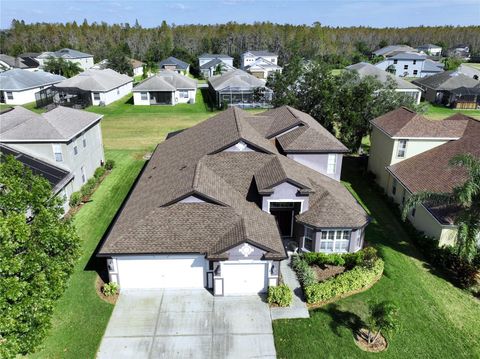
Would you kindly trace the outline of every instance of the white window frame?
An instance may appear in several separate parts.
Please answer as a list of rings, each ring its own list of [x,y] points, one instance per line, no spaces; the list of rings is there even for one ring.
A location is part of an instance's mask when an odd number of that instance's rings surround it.
[[[78,152],[78,147],[76,139],[73,143],[73,152],[74,156],[77,156],[79,151]]]
[[[140,92],[142,102],[143,101],[147,101],[148,99],[148,93],[146,92]]]
[[[308,252],[314,252],[315,250],[315,243],[316,233],[314,229],[307,226],[304,226],[303,247],[302,249]],[[311,242],[311,247],[309,250],[306,246],[306,240],[310,240]],[[311,231],[313,234],[313,236],[309,236],[307,235],[308,231]]]
[[[63,153],[62,149],[61,144],[52,144],[52,147],[55,161],[58,162],[63,162]],[[57,156],[58,155],[60,156]]]
[[[407,139],[400,139],[402,140],[398,140],[397,153],[397,158],[405,158],[407,149],[408,141]]]
[[[93,100],[95,101],[99,101],[101,100],[100,93],[101,92],[93,92]],[[98,99],[97,97],[98,95]]]
[[[328,154],[327,163],[327,174],[331,174],[332,175],[336,173],[337,159],[337,155],[335,154]]]
[[[180,99],[181,98],[185,98],[188,99],[189,97],[188,90],[178,90],[179,94]]]
[[[9,91],[5,92],[5,93],[8,100],[12,100],[14,99],[13,92]]]
[[[327,253],[348,253],[350,245],[351,233],[351,229],[327,229],[320,231],[320,252]],[[346,249],[342,250],[337,250],[337,242],[346,242],[347,244]],[[323,243],[327,243],[331,244],[332,250],[323,249],[322,246]]]

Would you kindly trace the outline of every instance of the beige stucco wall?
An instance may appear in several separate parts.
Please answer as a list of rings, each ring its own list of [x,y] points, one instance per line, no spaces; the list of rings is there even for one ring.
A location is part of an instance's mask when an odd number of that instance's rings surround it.
[[[447,140],[438,140],[416,139],[408,139],[405,157],[399,158],[397,156],[398,151],[398,147],[400,140],[394,140],[394,144],[392,160],[391,165],[402,161],[424,152],[448,142]]]
[[[391,163],[393,154],[394,140],[389,137],[384,133],[374,126],[371,135],[371,145],[368,164],[368,170],[375,174],[377,183],[383,188],[386,189],[387,187],[388,175],[385,169]]]

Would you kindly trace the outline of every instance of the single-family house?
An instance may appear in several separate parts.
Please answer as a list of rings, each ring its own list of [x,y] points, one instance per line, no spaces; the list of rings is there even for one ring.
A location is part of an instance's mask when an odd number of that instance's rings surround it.
[[[264,58],[258,58],[253,62],[247,65],[244,69],[247,72],[260,79],[266,79],[270,76],[277,72],[281,72],[283,68],[269,61]]]
[[[222,74],[226,72],[235,70],[235,67],[233,65],[233,58],[227,55],[221,54],[209,54],[205,53],[199,56],[199,68],[200,72],[204,78],[208,78],[215,75]]]
[[[273,97],[273,91],[265,86],[266,82],[242,70],[237,69],[226,73],[209,78],[208,82],[210,95],[214,102],[215,106],[219,108],[226,106],[235,106],[247,108],[250,107],[268,107]]]
[[[84,70],[86,70],[94,66],[94,59],[93,55],[85,53],[80,51],[74,50],[68,48],[64,48],[59,50],[51,52],[44,52],[39,55],[35,58],[39,63],[40,67],[43,67],[46,61],[47,61],[51,58],[61,58],[67,61],[78,63],[80,67]]]
[[[251,65],[256,61],[259,59],[263,59],[270,63],[275,64],[273,65],[278,65],[278,54],[268,51],[245,51],[247,52],[241,54],[241,68],[244,69]]]
[[[261,293],[278,284],[280,274],[280,261],[287,258],[285,243],[295,243],[299,250],[332,253],[354,252],[363,247],[365,228],[369,221],[368,215],[340,181],[332,177],[341,167],[341,157],[347,150],[338,140],[308,115],[289,107],[281,107],[255,115],[237,108],[231,108],[194,126],[176,134],[159,144],[114,221],[96,256],[106,258],[110,281],[119,283],[121,288],[209,288],[216,295],[240,295]],[[281,149],[289,151],[286,156]]]
[[[0,54],[0,72],[6,71],[8,70],[18,68],[16,69],[32,70],[36,70],[39,66],[38,62],[27,57],[24,58],[20,56],[14,57],[4,54]]]
[[[421,88],[401,78],[395,76],[390,73],[383,70],[369,63],[363,62],[359,62],[361,63],[354,64],[347,67],[348,70],[357,71],[362,78],[368,76],[374,77],[379,81],[384,84],[388,84],[390,81],[395,87],[395,91],[400,92],[412,97],[417,105],[420,103],[422,92]]]
[[[144,62],[134,59],[130,59],[130,63],[132,67],[133,71],[133,75],[134,77],[143,75],[143,67],[145,64]]]
[[[144,80],[134,87],[133,90],[134,105],[175,105],[181,103],[195,103],[197,85],[196,81],[186,76],[170,70],[164,70]]]
[[[131,93],[133,85],[133,79],[128,76],[107,68],[108,69],[89,69],[75,76],[65,80],[55,85],[55,90],[58,92],[54,100],[58,103],[66,106],[70,106],[74,104],[85,107],[89,105],[107,105]]]
[[[385,58],[387,58],[403,52],[416,52],[417,50],[407,45],[389,45],[372,52],[372,55],[377,56],[381,56]]]
[[[0,119],[0,143],[10,149],[26,156],[30,156],[50,167],[57,178],[51,179],[57,181],[58,187],[54,187],[65,200],[65,209],[68,209],[68,200],[73,192],[78,191],[85,182],[93,176],[95,169],[104,163],[104,154],[100,122],[103,116],[89,112],[60,106],[50,111],[41,114],[37,114],[22,107],[17,106],[2,112]],[[49,176],[46,172],[45,176]]]
[[[448,56],[454,57],[458,57],[465,60],[469,60],[470,58],[470,49],[469,45],[465,44],[459,44],[449,48],[448,52]]]
[[[65,79],[65,77],[42,71],[29,71],[24,69],[14,68],[0,73],[0,102],[13,105],[20,105],[36,101],[36,97],[35,95],[44,89],[50,88],[52,85],[57,84]]]
[[[172,56],[169,57],[159,62],[158,66],[160,70],[169,70],[177,72],[186,76],[189,72],[190,65],[187,63]]]
[[[442,47],[437,45],[431,44],[422,44],[424,45],[417,46],[416,49],[421,53],[432,56],[440,56],[442,51]]]
[[[406,108],[400,108],[372,120],[372,127],[370,155],[368,169],[376,175],[376,181],[393,200],[401,207],[412,193],[426,191],[442,193],[449,193],[465,179],[465,173],[462,168],[449,166],[449,160],[457,154],[469,153],[480,158],[480,122],[461,114],[457,114],[443,120],[430,120]],[[409,213],[408,218],[415,227],[426,235],[438,239],[440,245],[452,245],[456,239],[457,229],[454,223],[456,212],[455,206],[439,206],[432,203],[423,203]]]
[[[401,52],[389,57],[374,65],[383,70],[389,72],[399,77],[423,77],[438,73],[443,72],[443,65],[426,58],[428,56],[413,52]]]
[[[474,88],[480,85],[480,82],[461,73],[452,70],[420,79],[415,80],[412,82],[422,88],[423,92],[423,96],[425,100],[433,103],[447,105],[445,106],[457,107],[461,102],[452,101],[451,95],[451,91],[460,88]]]

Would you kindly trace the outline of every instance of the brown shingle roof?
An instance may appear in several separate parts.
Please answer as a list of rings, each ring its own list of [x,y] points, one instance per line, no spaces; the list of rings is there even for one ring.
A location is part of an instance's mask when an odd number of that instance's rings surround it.
[[[460,138],[463,134],[467,125],[467,121],[462,118],[450,118],[443,120],[430,120],[406,108],[401,107],[371,121],[372,124],[377,127],[388,135],[393,138],[441,138],[456,139]]]
[[[457,114],[448,118],[447,120],[467,123],[463,136],[459,139],[450,141],[444,144],[395,164],[386,168],[411,192],[414,193],[425,191],[444,193],[448,193],[452,192],[453,188],[463,183],[467,179],[467,174],[463,168],[450,166],[449,161],[455,156],[459,154],[468,153],[480,158],[480,122],[461,114]],[[452,218],[451,211],[441,208],[431,208],[432,213],[437,214],[444,222],[452,222],[447,218]]]
[[[252,116],[246,111],[233,107],[159,144],[116,220],[100,251],[99,255],[137,253],[206,253],[207,257],[215,258],[223,256],[228,248],[246,241],[266,251],[265,258],[285,258],[285,252],[274,217],[263,211],[251,197],[254,177],[258,175],[265,180],[262,186],[267,187],[284,180],[290,180],[309,192],[327,193],[335,198],[336,206],[349,212],[348,216],[340,215],[340,209],[330,213],[324,223],[339,226],[354,224],[360,226],[367,222],[366,214],[342,184],[279,154],[273,143],[260,132]],[[247,142],[257,152],[221,152],[239,141]],[[316,219],[315,213],[321,213],[322,204],[314,199],[310,207],[312,224]],[[191,195],[205,199],[206,203],[179,203],[178,201]],[[262,121],[268,122],[269,129],[276,118],[261,113]],[[349,223],[341,223],[345,218],[349,219]]]

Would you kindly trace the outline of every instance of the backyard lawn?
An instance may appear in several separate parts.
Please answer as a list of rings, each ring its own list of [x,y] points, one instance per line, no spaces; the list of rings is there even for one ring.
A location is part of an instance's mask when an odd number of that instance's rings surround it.
[[[39,351],[29,357],[34,358],[94,358],[114,306],[101,300],[97,295],[95,289],[96,272],[87,264],[114,216],[127,194],[143,165],[140,154],[130,151],[106,150],[106,158],[115,160],[116,166],[111,173],[105,179],[91,198],[91,202],[83,206],[73,219],[82,242],[82,255],[76,266],[67,289],[56,305],[52,322],[53,326]]]
[[[425,114],[426,117],[433,119],[442,119],[453,115],[457,113],[462,113],[466,115],[480,120],[480,110],[457,110],[438,105],[428,104],[427,112]]]
[[[390,340],[388,350],[376,357],[395,358],[480,358],[480,301],[459,289],[429,270],[403,230],[398,220],[393,214],[380,195],[375,192],[359,171],[352,170],[355,166],[351,159],[345,159],[343,175],[347,186],[354,191],[371,213],[374,221],[368,226],[366,240],[378,248],[381,255],[385,261],[385,270],[383,278],[373,287],[367,291],[311,312],[311,319],[282,320],[274,321],[273,327],[278,358],[360,358],[373,356],[360,350],[354,342],[352,332],[366,312],[368,302],[388,299],[396,302],[400,308],[401,328]]]

